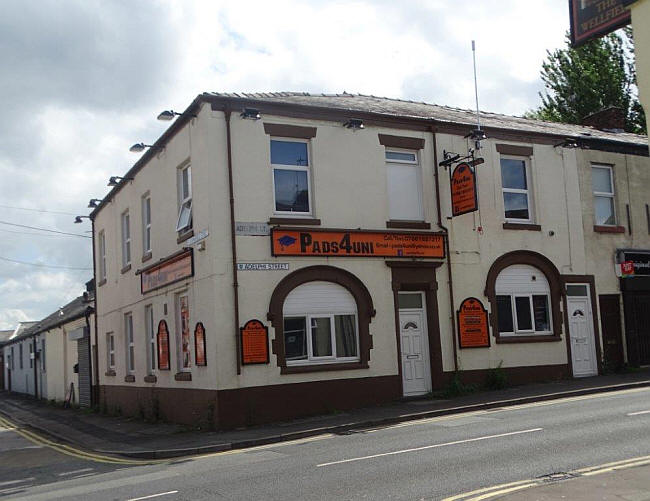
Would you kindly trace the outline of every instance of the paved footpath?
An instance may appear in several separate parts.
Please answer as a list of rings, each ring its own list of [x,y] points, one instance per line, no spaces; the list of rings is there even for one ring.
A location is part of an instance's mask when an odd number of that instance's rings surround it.
[[[236,449],[297,439],[328,433],[343,433],[363,427],[388,425],[413,420],[555,399],[617,390],[650,386],[650,368],[634,372],[514,387],[503,390],[480,392],[448,400],[430,399],[403,401],[387,405],[353,410],[330,415],[318,416],[286,422],[221,432],[191,430],[182,426],[165,423],[148,423],[135,419],[106,416],[83,410],[62,409],[28,397],[0,391],[0,414],[15,424],[50,436],[61,442],[72,444],[85,450],[100,453],[114,454],[135,458],[166,458]]]

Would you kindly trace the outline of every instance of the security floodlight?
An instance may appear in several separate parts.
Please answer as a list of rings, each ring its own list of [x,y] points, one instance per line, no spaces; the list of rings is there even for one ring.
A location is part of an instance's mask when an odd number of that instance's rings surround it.
[[[349,129],[356,130],[364,129],[364,125],[362,120],[360,119],[350,119],[343,124],[344,126],[345,127]]]
[[[88,204],[88,208],[95,208],[103,201],[100,199],[93,198],[92,200],[91,198]]]
[[[107,185],[112,187],[117,186],[122,182],[128,180],[133,180],[133,178],[117,176],[111,176]]]
[[[244,108],[239,116],[244,119],[258,120],[262,117],[258,109],[252,108]]]

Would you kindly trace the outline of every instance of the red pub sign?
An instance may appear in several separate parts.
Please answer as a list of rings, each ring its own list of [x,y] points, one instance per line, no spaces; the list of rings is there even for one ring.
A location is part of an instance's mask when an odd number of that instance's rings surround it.
[[[242,362],[244,365],[255,364],[264,364],[269,363],[268,336],[268,329],[261,321],[253,319],[248,321],[240,330],[242,345]]]
[[[488,315],[480,300],[471,297],[465,299],[461,304],[457,314],[458,318],[459,344],[460,348],[490,347],[488,320]]]
[[[451,178],[451,192],[452,216],[457,216],[478,210],[476,178],[475,173],[468,163],[460,163],[453,171]]]

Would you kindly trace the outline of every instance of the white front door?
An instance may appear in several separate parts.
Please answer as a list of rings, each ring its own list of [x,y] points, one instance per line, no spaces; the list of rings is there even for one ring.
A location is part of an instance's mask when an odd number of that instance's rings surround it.
[[[426,323],[426,311],[423,293],[417,292],[413,293],[398,293],[401,348],[401,359],[404,396],[414,396],[426,394],[431,391],[430,363],[428,345],[428,333]]]
[[[567,308],[569,320],[569,329],[573,371],[574,377],[592,376],[597,374],[597,362],[593,324],[593,314],[587,285],[580,285],[568,284],[567,289]]]

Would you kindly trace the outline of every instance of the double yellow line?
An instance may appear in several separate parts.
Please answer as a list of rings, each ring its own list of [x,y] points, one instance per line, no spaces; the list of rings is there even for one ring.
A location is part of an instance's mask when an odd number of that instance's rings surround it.
[[[481,501],[499,496],[502,496],[517,491],[533,487],[544,485],[548,483],[544,478],[538,478],[524,480],[487,487],[445,498],[443,501]],[[645,456],[574,470],[567,473],[575,478],[583,476],[591,476],[623,469],[650,464],[650,456]]]
[[[37,445],[44,446],[66,455],[80,459],[102,463],[125,465],[147,465],[167,462],[167,460],[148,460],[126,459],[95,453],[87,452],[71,446],[55,442],[17,425],[0,415],[0,426],[16,433],[33,443]]]

